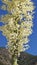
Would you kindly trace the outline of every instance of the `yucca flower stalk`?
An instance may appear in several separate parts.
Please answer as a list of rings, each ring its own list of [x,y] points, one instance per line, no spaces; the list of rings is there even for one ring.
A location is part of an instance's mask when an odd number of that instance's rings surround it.
[[[8,47],[8,51],[11,53],[12,57],[13,60],[12,65],[18,65],[17,62],[17,57],[21,54],[19,53],[23,51],[27,49],[23,47],[23,44],[27,44],[29,41],[28,37],[29,37],[30,34],[32,34],[32,29],[33,25],[32,18],[33,20],[33,15],[34,11],[33,13],[34,8],[33,3],[31,0],[2,0],[2,2],[6,4],[6,6],[4,5],[3,4],[2,9],[5,10],[6,9],[9,13],[5,15],[2,15],[0,22],[1,20],[4,24],[5,22],[5,25],[1,27],[0,26],[0,30],[2,30],[4,35],[5,35],[8,41],[6,47],[7,49]]]

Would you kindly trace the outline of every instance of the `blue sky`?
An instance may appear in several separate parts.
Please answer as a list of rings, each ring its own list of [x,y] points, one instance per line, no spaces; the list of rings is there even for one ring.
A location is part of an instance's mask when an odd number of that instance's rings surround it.
[[[33,27],[33,32],[31,36],[28,38],[30,38],[30,42],[28,43],[30,46],[31,47],[27,50],[25,51],[33,55],[37,55],[37,0],[31,0],[34,2],[34,6],[36,6],[35,11],[33,22],[34,26]],[[7,41],[6,37],[2,35],[2,31],[0,31],[0,47],[5,47],[7,43]],[[9,13],[6,11],[0,10],[0,18],[2,14],[4,14],[2,15]],[[4,25],[1,21],[0,23],[0,26]],[[2,6],[3,2],[2,4],[1,0],[0,1],[0,6]]]

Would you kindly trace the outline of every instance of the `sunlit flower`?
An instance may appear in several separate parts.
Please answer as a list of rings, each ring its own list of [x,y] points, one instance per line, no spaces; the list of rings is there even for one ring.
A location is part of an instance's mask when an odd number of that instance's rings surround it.
[[[33,34],[32,33],[32,30],[33,24],[32,20],[33,18],[32,14],[34,9],[33,3],[29,0],[11,0],[13,1],[6,0],[2,0],[7,6],[7,11],[9,12],[8,15],[3,16],[1,20],[6,23],[7,23],[7,24],[0,28],[0,31],[2,28],[3,33],[6,37],[8,40],[6,48],[7,47],[8,47],[8,51],[12,54],[10,55],[14,55],[14,58],[12,58],[16,60],[15,61],[13,65],[18,65],[17,62],[17,56],[21,54],[19,53],[26,50],[30,47],[27,45],[24,46],[26,47],[23,47],[23,44],[26,44],[29,42],[29,37],[28,39],[29,35]]]

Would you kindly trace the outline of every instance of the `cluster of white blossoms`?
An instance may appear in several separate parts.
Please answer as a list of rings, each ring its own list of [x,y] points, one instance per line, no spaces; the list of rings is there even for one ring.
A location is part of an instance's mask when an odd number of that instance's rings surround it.
[[[23,44],[25,44],[29,42],[29,39],[28,38],[30,34],[32,34],[33,21],[32,23],[33,15],[32,17],[33,13],[34,7],[32,2],[29,0],[22,0],[24,1],[20,0],[13,0],[11,1],[7,0],[3,0],[4,3],[8,5],[7,8],[8,12],[12,13],[10,14],[12,15],[9,14],[8,16],[8,14],[4,16],[3,16],[2,20],[5,20],[3,21],[9,23],[5,25],[4,25],[2,29],[3,30],[3,34],[6,35],[7,39],[8,37],[8,44],[7,45],[9,46],[9,50],[13,50],[10,52],[13,52],[13,54],[16,47],[19,53],[20,52],[24,50],[23,48]],[[14,4],[13,5],[13,3],[14,3]],[[5,33],[5,31],[6,31],[6,32]]]
[[[1,30],[2,28],[3,34],[7,37],[8,41],[8,45],[7,43],[8,49],[9,50],[11,54],[16,56],[19,55],[20,52],[26,50],[26,48],[23,48],[23,44],[25,44],[29,42],[29,39],[28,38],[30,34],[32,34],[33,21],[32,23],[33,16],[33,12],[34,14],[33,10],[34,10],[33,2],[32,2],[29,0],[10,0],[12,1],[8,0],[1,0],[7,5],[7,9],[10,14],[8,14],[2,17],[2,21],[6,23],[7,21],[7,24],[0,28]]]

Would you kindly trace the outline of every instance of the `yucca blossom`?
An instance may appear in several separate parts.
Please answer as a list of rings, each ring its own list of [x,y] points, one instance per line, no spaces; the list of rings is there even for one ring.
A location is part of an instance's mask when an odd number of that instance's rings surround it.
[[[28,39],[29,35],[33,34],[32,33],[33,21],[32,23],[33,16],[32,16],[34,12],[33,11],[34,9],[33,2],[29,0],[10,0],[12,1],[8,0],[3,0],[1,1],[7,5],[7,7],[3,6],[1,7],[4,9],[8,9],[7,10],[9,13],[4,16],[3,14],[1,20],[3,23],[6,23],[4,26],[0,27],[0,30],[2,30],[4,35],[5,35],[8,40],[6,47],[7,47],[9,52],[10,52],[12,56],[14,61],[13,60],[12,65],[18,65],[17,62],[17,56],[18,56],[21,54],[19,53],[27,49],[28,49],[29,45],[28,47],[28,44],[27,44],[29,42],[29,37]],[[23,44],[25,44],[26,44],[25,47],[24,49]],[[5,7],[6,8],[4,8],[4,7]]]

